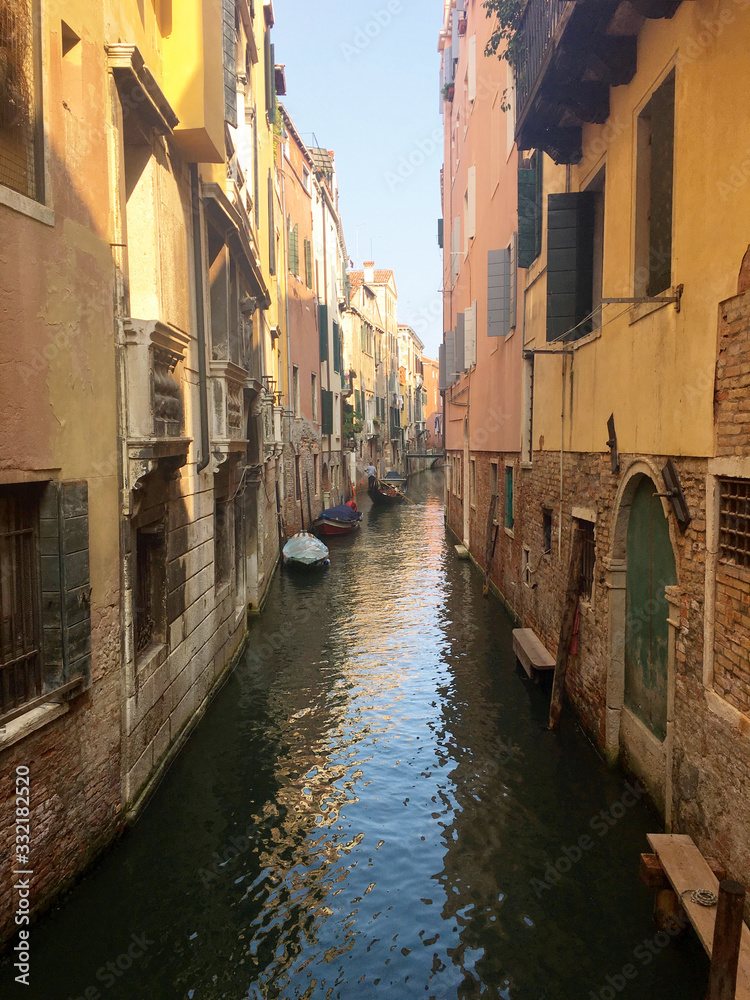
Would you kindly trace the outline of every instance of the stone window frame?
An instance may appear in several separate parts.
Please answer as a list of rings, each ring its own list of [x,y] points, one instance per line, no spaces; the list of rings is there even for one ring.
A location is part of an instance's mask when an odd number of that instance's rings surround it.
[[[601,554],[598,550],[597,526],[597,512],[592,508],[573,506],[571,510],[572,526],[574,530],[578,521],[589,523],[593,525],[595,556],[591,593],[588,599],[581,598],[578,605],[583,609],[592,611],[596,608],[597,602],[598,591],[596,579],[596,566],[601,558]]]
[[[34,69],[34,102],[39,119],[36,155],[39,161],[39,175],[36,198],[25,195],[6,185],[0,183],[0,204],[50,227],[55,226],[55,218],[50,171],[50,155],[48,103],[45,99],[48,88],[48,69],[50,62],[51,41],[48,29],[46,6],[41,0],[31,0],[33,21]]]
[[[704,599],[703,685],[707,704],[711,712],[722,719],[750,741],[750,724],[749,717],[727,701],[715,687],[714,680],[715,619],[717,588],[717,575],[720,558],[720,480],[724,478],[750,479],[750,458],[731,457],[708,460],[706,476],[706,547]]]

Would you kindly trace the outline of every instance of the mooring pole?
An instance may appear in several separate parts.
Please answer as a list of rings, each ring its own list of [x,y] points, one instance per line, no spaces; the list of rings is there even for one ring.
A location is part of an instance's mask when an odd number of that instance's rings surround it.
[[[737,972],[739,959],[746,891],[742,885],[734,880],[727,879],[720,882],[716,916],[707,1000],[735,1000]]]

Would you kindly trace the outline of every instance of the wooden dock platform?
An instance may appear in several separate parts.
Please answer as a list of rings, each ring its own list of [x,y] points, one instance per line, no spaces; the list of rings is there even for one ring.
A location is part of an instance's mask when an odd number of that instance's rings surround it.
[[[513,648],[516,656],[523,666],[528,676],[533,677],[534,670],[555,670],[555,660],[532,629],[526,628],[513,629]]]
[[[690,836],[670,834],[648,834],[648,841],[659,860],[670,883],[681,903],[709,957],[712,956],[716,907],[705,907],[691,901],[690,892],[697,889],[707,889],[719,895],[719,881]],[[745,925],[742,932],[735,1000],[750,1000],[750,929]]]

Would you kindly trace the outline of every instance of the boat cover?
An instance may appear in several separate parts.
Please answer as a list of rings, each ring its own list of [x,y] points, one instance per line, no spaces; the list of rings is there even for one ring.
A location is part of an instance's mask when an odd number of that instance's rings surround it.
[[[348,522],[361,520],[362,513],[354,510],[347,505],[340,505],[324,510],[320,516],[327,519]]]
[[[304,531],[296,534],[284,545],[283,555],[286,560],[301,563],[305,565],[312,565],[329,556],[329,551],[326,545],[309,532]]]

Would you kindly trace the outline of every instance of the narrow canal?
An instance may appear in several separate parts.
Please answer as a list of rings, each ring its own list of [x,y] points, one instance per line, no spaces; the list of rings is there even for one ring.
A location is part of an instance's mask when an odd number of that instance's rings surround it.
[[[263,617],[253,625],[247,653],[167,775],[140,821],[32,932],[32,988],[15,987],[7,960],[0,971],[0,997],[29,996],[43,1000],[259,1000],[263,998],[450,998],[698,1000],[705,995],[707,968],[702,950],[690,935],[674,943],[651,923],[652,893],[639,882],[636,862],[658,820],[618,774],[608,771],[569,715],[557,735],[545,731],[549,697],[514,667],[510,622],[495,598],[483,599],[478,571],[457,559],[444,529],[441,474],[430,473],[414,482],[413,503],[392,511],[371,510],[365,496],[362,532],[332,546],[331,567],[316,580],[277,573]]]

